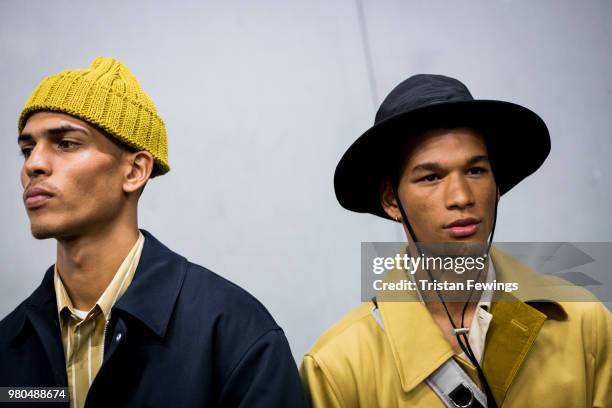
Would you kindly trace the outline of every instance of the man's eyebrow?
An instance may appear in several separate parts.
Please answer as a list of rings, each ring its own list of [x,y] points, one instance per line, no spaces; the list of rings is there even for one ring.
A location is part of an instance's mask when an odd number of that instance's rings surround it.
[[[432,162],[425,162],[427,163],[422,163],[418,164],[413,167],[412,171],[422,170],[427,171],[436,171],[441,169],[441,167],[438,163]]]
[[[489,161],[489,159],[487,155],[477,155],[472,157],[467,161],[467,165],[471,165],[476,163],[480,161]]]
[[[33,138],[30,134],[26,133],[23,133],[18,136],[18,143],[25,143],[30,142],[34,139]]]
[[[86,133],[88,132],[84,128],[75,126],[69,124],[65,124],[60,126],[47,129],[45,129],[43,133],[52,136],[58,136],[68,132],[74,131],[78,131]],[[29,142],[34,139],[32,135],[28,133],[23,133],[18,136],[18,143],[23,142]]]
[[[65,124],[58,127],[46,129],[45,133],[52,135],[58,135],[66,133],[72,131],[78,131],[86,133],[88,132],[83,128],[79,126],[74,126],[70,124]]]
[[[422,170],[427,171],[433,171],[433,172],[441,170],[442,166],[438,163],[434,162],[425,162],[427,163],[422,163],[415,165],[412,169],[412,171]],[[467,160],[466,165],[472,165],[478,162],[483,161],[489,161],[488,155],[477,155],[473,156]]]

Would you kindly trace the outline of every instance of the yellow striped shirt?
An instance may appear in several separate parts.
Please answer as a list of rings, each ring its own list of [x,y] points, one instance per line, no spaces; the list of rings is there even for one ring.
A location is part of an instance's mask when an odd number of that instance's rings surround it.
[[[62,282],[56,265],[54,275],[54,284],[63,346],[66,359],[66,366],[71,408],[83,408],[88,391],[103,362],[105,327],[110,316],[110,311],[117,300],[124,294],[131,282],[138,264],[144,243],[144,236],[139,231],[139,238],[118,269],[112,280],[92,309],[88,311],[82,311],[75,309],[68,295]]]

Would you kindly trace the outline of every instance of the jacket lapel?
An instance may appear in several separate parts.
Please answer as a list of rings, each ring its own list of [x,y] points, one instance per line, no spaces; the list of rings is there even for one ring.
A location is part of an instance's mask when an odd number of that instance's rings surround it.
[[[494,303],[492,307],[493,318],[488,331],[483,362],[483,369],[497,403],[501,405],[511,384],[529,352],[547,316],[524,302],[508,300]]]
[[[492,304],[492,312],[493,317],[487,335],[485,351],[483,358],[483,369],[498,405],[502,404],[509,389],[520,368],[524,362],[546,320],[550,318],[564,320],[567,316],[561,304],[553,300],[554,294],[549,292],[549,287],[545,284],[546,276],[537,273],[515,259],[507,255],[497,248],[492,248],[492,257],[498,281],[511,283],[516,281],[519,285],[515,295],[505,294]],[[522,286],[528,290],[521,290]]]

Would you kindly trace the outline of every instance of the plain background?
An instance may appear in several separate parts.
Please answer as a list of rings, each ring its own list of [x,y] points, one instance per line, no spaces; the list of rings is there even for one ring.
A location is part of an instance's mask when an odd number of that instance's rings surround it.
[[[55,241],[37,241],[31,237],[18,176],[23,159],[18,155],[16,121],[26,99],[43,77],[67,68],[85,68],[97,55],[114,56],[127,64],[153,99],[167,125],[172,172],[149,183],[140,204],[140,224],[172,249],[241,285],[261,300],[285,330],[298,361],[318,336],[360,301],[360,242],[365,241],[394,241],[403,238],[398,224],[343,210],[335,200],[332,181],[336,163],[349,144],[371,125],[379,102],[398,82],[415,73],[441,73],[461,79],[477,98],[510,100],[533,109],[548,123],[552,139],[552,152],[541,170],[501,198],[496,241],[612,241],[612,159],[612,2],[606,0],[490,1],[409,1],[371,0],[217,1],[96,1],[0,1],[0,125],[1,233],[0,317],[6,315],[33,290],[55,258]]]

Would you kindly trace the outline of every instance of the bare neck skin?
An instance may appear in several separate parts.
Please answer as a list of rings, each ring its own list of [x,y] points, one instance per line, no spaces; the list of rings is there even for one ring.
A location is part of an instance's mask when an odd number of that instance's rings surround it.
[[[115,275],[119,267],[137,241],[139,234],[135,215],[127,214],[104,226],[97,226],[78,236],[65,239],[57,238],[57,263],[58,272],[74,307],[80,310],[90,310],[96,303]]]

